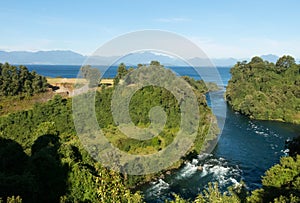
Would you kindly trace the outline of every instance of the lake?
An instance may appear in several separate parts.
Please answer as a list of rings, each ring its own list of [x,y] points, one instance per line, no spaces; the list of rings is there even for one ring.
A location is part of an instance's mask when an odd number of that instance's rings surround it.
[[[26,66],[30,71],[35,70],[37,73],[47,77],[53,77],[72,78],[76,78],[81,66],[77,65],[26,65]],[[199,77],[199,73],[192,68],[190,67],[180,67],[177,66],[173,67],[167,67],[174,71],[179,75],[187,75],[196,79],[200,79]],[[112,66],[108,68],[106,67],[108,66],[96,66],[100,71],[103,75],[104,72],[103,78],[113,78],[116,74],[118,66]],[[217,70],[218,70],[221,77],[223,83],[227,85],[227,82],[230,78],[229,67],[218,67]],[[200,74],[204,76],[208,81],[212,81],[215,79],[213,78],[209,78],[210,76],[211,75],[206,73],[211,73],[212,68],[199,68],[196,70],[200,71]],[[103,70],[107,69],[105,72]]]

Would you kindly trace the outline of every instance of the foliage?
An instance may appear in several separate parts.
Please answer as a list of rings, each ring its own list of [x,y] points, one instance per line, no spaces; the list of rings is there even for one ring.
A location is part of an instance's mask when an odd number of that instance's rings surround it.
[[[161,66],[160,62],[158,61],[152,61],[151,60],[150,65],[155,66]]]
[[[199,203],[236,203],[245,202],[246,193],[244,184],[241,184],[235,187],[230,187],[229,186],[228,191],[222,193],[219,189],[217,184],[216,182],[214,183],[209,183],[207,189],[203,190],[203,192],[198,195],[194,200],[186,200],[182,198],[178,195],[174,193],[174,200],[170,201],[167,202],[171,203],[186,203],[190,202]]]
[[[209,91],[212,92],[213,91],[217,91],[221,89],[216,83],[212,82],[207,82],[206,85]]]
[[[101,167],[93,160],[80,144],[79,140],[75,134],[72,117],[71,104],[71,100],[64,99],[59,96],[55,96],[52,100],[44,104],[36,104],[33,109],[12,114],[4,117],[0,117],[0,158],[1,162],[0,171],[0,195],[3,200],[13,195],[22,197],[23,202],[110,202],[123,202],[124,198],[132,199],[132,202],[140,202],[142,196],[138,193],[132,194],[124,185],[122,177],[118,174]],[[104,193],[100,192],[103,187],[109,189],[110,193]],[[120,180],[117,184],[112,180]],[[119,194],[113,198],[112,194]],[[6,201],[13,202],[12,200]]]
[[[19,66],[19,67],[11,65],[7,63],[3,64],[0,64],[0,96],[12,96],[21,95],[30,96],[37,93],[45,91],[47,86],[47,82],[45,77],[38,75],[35,71],[29,72],[27,68],[24,66]]]
[[[121,63],[118,68],[117,73],[117,74],[114,79],[114,86],[116,86],[120,81],[120,79],[124,78],[128,73],[128,69],[127,71],[126,66],[124,63]]]
[[[13,196],[11,197],[7,197],[7,198],[5,202],[7,203],[22,203],[22,198],[19,196],[15,196],[17,197]],[[1,198],[0,199],[0,203],[4,203],[4,202]]]
[[[228,192],[221,193],[218,188],[218,184],[216,182],[213,186],[210,182],[207,190],[204,190],[203,194],[200,194],[195,200],[195,202],[203,203],[207,202],[212,203],[237,203],[241,202],[241,201],[237,194],[236,194],[231,190]]]
[[[276,61],[276,66],[278,67],[285,68],[289,68],[296,64],[295,61],[296,60],[292,57],[290,56],[286,56],[286,55],[278,59],[277,63]]]
[[[126,185],[132,186],[145,179],[141,176],[129,176],[123,177],[119,174],[105,168],[94,161],[80,143],[73,125],[71,99],[65,99],[60,96],[55,96],[52,100],[42,104],[36,104],[32,109],[15,113],[0,117],[0,197],[0,202],[18,203],[25,202],[131,202],[143,202],[140,192],[132,193]],[[178,123],[180,119],[180,110],[177,102],[170,92],[158,87],[146,87],[136,92],[132,99],[130,106],[130,112],[133,122],[140,127],[147,127],[150,121],[148,115],[149,109],[154,106],[161,105],[168,115],[167,125],[162,135],[147,141],[137,141],[126,137],[118,131],[112,119],[110,105],[113,88],[105,88],[96,94],[95,106],[100,127],[106,132],[108,139],[122,150],[132,153],[145,153],[144,149],[158,151],[172,141],[174,135],[178,129]],[[247,202],[299,202],[300,181],[299,177],[300,165],[300,155],[282,158],[280,163],[268,170],[263,178],[263,188],[253,191],[251,196],[247,198]],[[204,81],[196,81],[188,77],[183,77],[191,86],[197,97],[200,111],[205,113],[200,122],[200,127],[193,151],[199,151],[203,146],[203,137],[210,127],[210,123],[213,118],[211,111],[207,106],[204,94],[208,91]],[[227,192],[221,193],[218,188],[217,184],[211,185],[194,200],[185,200],[176,195],[174,202],[244,202],[246,194],[243,187],[229,188]],[[292,76],[300,69],[288,58],[283,60],[279,71],[271,69],[274,65],[263,61],[255,57],[249,64],[239,62],[238,66],[248,66],[249,69],[237,70],[233,67],[234,76],[232,80],[246,77],[239,71],[245,71],[254,75],[259,74],[252,69],[260,68],[262,64],[268,64],[272,71],[271,75],[282,81],[286,74]],[[125,76],[128,70],[120,67],[118,82]],[[252,95],[245,95],[249,103],[253,102]],[[265,70],[263,76],[267,77],[270,70]],[[265,93],[259,93],[259,98],[263,99]],[[258,87],[249,85],[253,90]],[[290,84],[289,80],[282,84]],[[245,78],[243,84],[248,82]],[[289,92],[288,88],[284,90]]]
[[[177,100],[171,92],[163,88],[155,86],[147,86],[140,89],[132,96],[129,106],[129,113],[132,121],[137,127],[144,128],[150,125],[149,113],[152,107],[160,106],[166,112],[167,120],[164,128],[160,134],[152,139],[141,141],[127,137],[120,132],[113,120],[111,110],[111,99],[114,89],[110,88],[106,88],[97,93],[95,101],[96,103],[96,114],[100,127],[104,130],[107,137],[115,146],[124,151],[134,154],[147,154],[156,152],[168,146],[173,140],[180,127],[181,111]],[[202,148],[204,138],[207,134],[210,127],[215,129],[214,131],[213,129],[214,137],[217,132],[217,127],[212,125],[211,122],[214,117],[206,102],[205,94],[208,90],[205,84],[202,80],[198,81],[186,76],[182,78],[189,83],[198,99],[199,107],[199,112],[201,112],[198,135],[194,144],[194,148],[190,150],[194,150],[199,153]],[[125,64],[120,64],[115,80],[115,84],[117,84],[124,79],[124,77],[131,71],[126,68]],[[150,64],[155,65],[159,64],[159,62],[154,61]],[[130,80],[129,76],[126,80]]]
[[[291,157],[285,157],[281,158],[280,163],[270,168],[265,174],[262,180],[263,188],[259,189],[253,191],[251,196],[247,198],[249,202],[300,202],[300,155],[297,155],[295,158]]]
[[[65,99],[56,94],[49,102],[35,104],[32,109],[9,114],[0,118],[0,157],[1,161],[0,178],[0,195],[4,200],[14,196],[20,196],[24,202],[128,202],[142,202],[142,196],[138,193],[132,193],[125,185],[133,186],[146,178],[141,176],[126,176],[125,179],[119,174],[104,168],[93,160],[80,143],[75,132],[72,115],[72,104],[70,99]],[[171,93],[162,88],[156,87],[146,87],[136,92],[132,99],[130,106],[130,113],[134,123],[140,127],[146,127],[150,122],[148,113],[151,108],[158,105],[162,107],[168,115],[166,125],[161,135],[146,141],[140,141],[128,138],[119,131],[113,121],[110,108],[113,89],[107,87],[96,93],[95,104],[96,112],[99,124],[111,142],[121,149],[133,153],[146,153],[158,151],[169,144],[178,130],[180,111],[177,101]],[[207,106],[204,94],[206,91],[204,82],[185,78],[191,85],[198,98],[200,111],[204,113],[200,120],[199,133],[193,150],[200,151],[203,143],[203,138],[210,127],[210,122],[213,117],[211,111]],[[121,65],[117,77],[119,83],[129,70]],[[88,77],[90,68],[82,72]]]
[[[276,65],[263,60],[258,57],[254,57],[249,63],[245,62],[238,62],[231,70],[232,77],[228,84],[226,92],[226,99],[233,109],[254,119],[271,120],[275,120],[296,123],[300,123],[300,65],[296,64],[294,59],[290,56],[284,56],[279,58]]]
[[[89,81],[88,85],[90,88],[95,87],[97,87],[98,86],[101,75],[99,70],[96,68],[94,68],[89,65],[84,65],[86,66],[82,66],[80,70],[81,77],[82,77],[88,80]]]

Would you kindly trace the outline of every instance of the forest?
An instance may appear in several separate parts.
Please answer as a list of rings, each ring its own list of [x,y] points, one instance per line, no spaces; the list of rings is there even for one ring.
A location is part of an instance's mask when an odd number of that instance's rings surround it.
[[[75,131],[72,115],[72,100],[57,95],[46,103],[36,103],[32,109],[17,112],[0,117],[0,124],[1,150],[0,195],[4,200],[12,196],[21,198],[23,202],[126,202],[132,200],[132,202],[140,202],[142,198],[140,193],[133,193],[129,190],[139,182],[144,181],[152,177],[134,176],[123,177],[122,175],[103,167],[92,159],[80,143]],[[131,115],[134,123],[139,126],[145,126],[149,124],[148,110],[153,106],[160,105],[167,111],[168,119],[163,134],[151,140],[141,141],[126,138],[117,129],[111,116],[110,103],[113,88],[107,87],[97,91],[95,105],[99,124],[105,131],[111,142],[121,149],[131,153],[148,153],[152,151],[157,151],[169,144],[178,129],[180,114],[176,100],[168,91],[157,87],[146,87],[137,92],[132,99],[130,106]],[[197,81],[184,77],[194,89],[198,96],[199,106],[205,113],[200,121],[201,127],[193,149],[189,152],[195,151],[199,152],[203,143],[203,138],[210,125],[210,121],[214,118],[209,108],[203,95],[207,90],[203,81]],[[121,78],[128,70],[121,64],[115,80]],[[153,95],[158,100],[151,100],[149,95]],[[17,79],[22,80],[22,76]]]
[[[300,65],[296,63],[294,58],[290,56],[282,56],[275,64],[267,61],[263,61],[260,57],[253,57],[250,62],[242,61],[244,62],[238,62],[231,70],[232,77],[229,81],[226,91],[226,99],[229,104],[234,110],[239,112],[254,119],[267,120],[274,120],[300,124]]]
[[[0,202],[18,203],[23,202],[123,202],[143,202],[143,195],[139,191],[133,192],[132,188],[137,184],[144,181],[148,181],[154,177],[136,176],[125,176],[114,171],[106,168],[94,160],[81,144],[75,130],[72,112],[72,99],[56,95],[49,101],[45,103],[37,103],[30,109],[8,114],[0,117]],[[142,141],[127,138],[118,131],[111,115],[110,102],[114,87],[104,87],[96,92],[95,105],[99,125],[106,133],[107,138],[115,145],[124,151],[131,153],[146,153],[158,151],[172,141],[174,135],[178,127],[178,122],[180,110],[174,96],[164,89],[157,87],[145,87],[136,92],[130,103],[130,112],[133,122],[138,126],[143,127],[149,125],[148,111],[152,106],[161,105],[166,112],[168,117],[163,134],[150,140]],[[193,200],[185,200],[174,193],[174,199],[168,202],[270,202],[298,202],[300,187],[300,158],[298,154],[299,142],[295,140],[289,144],[291,156],[282,158],[280,163],[268,170],[263,178],[263,187],[249,194],[242,183],[240,187],[230,187],[226,193],[219,191],[217,183],[212,183]],[[200,110],[205,113],[199,123],[203,130],[198,133],[194,146],[191,150],[191,154],[200,152],[203,145],[203,136],[208,129],[208,124],[214,117],[206,102],[204,94],[208,91],[203,81],[197,81],[188,77],[183,77],[193,88],[198,100]],[[125,65],[121,64],[115,80],[116,85],[130,70]],[[214,125],[215,134],[218,128]],[[151,99],[153,95],[157,99]]]
[[[0,63],[0,96],[14,96],[18,95],[25,96],[31,96],[36,93],[45,92],[47,87],[47,83],[46,78],[42,76],[37,74],[35,71],[29,72],[27,68],[24,66],[18,66],[11,65],[7,63],[3,64]]]

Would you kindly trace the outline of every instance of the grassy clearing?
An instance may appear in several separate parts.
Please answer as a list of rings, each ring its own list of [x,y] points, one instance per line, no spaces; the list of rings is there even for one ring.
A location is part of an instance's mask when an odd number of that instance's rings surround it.
[[[24,97],[24,98],[19,96],[3,97],[0,98],[0,116],[15,112],[32,108],[36,103],[42,103],[46,102],[52,98],[55,92],[49,91],[46,92],[37,94],[33,96],[28,98]]]
[[[47,78],[47,82],[52,85],[54,86],[59,84],[66,83],[74,84],[79,81],[81,80],[85,80],[85,79],[69,78]]]

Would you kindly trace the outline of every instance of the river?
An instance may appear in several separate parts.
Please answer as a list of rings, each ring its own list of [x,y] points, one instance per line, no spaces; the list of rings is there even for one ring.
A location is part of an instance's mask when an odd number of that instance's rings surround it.
[[[178,194],[182,197],[188,199],[194,199],[203,189],[207,188],[209,182],[217,182],[223,192],[229,186],[239,184],[241,180],[245,182],[248,190],[253,190],[261,186],[261,178],[267,169],[279,162],[280,157],[288,155],[285,149],[285,141],[294,137],[300,134],[300,126],[286,123],[271,121],[262,121],[252,120],[232,110],[226,103],[224,99],[225,88],[221,90],[213,93],[214,103],[214,114],[217,116],[218,120],[223,119],[224,106],[226,109],[226,118],[222,133],[220,135],[216,146],[211,153],[198,155],[198,157],[192,160],[170,175],[166,175],[164,179],[149,183],[139,188],[143,193],[146,202],[163,202],[167,199],[172,199],[172,193]],[[220,68],[219,71],[225,86],[230,78],[229,69]],[[202,171],[198,171],[198,166],[202,166]],[[209,97],[207,97],[209,105],[211,102]]]

